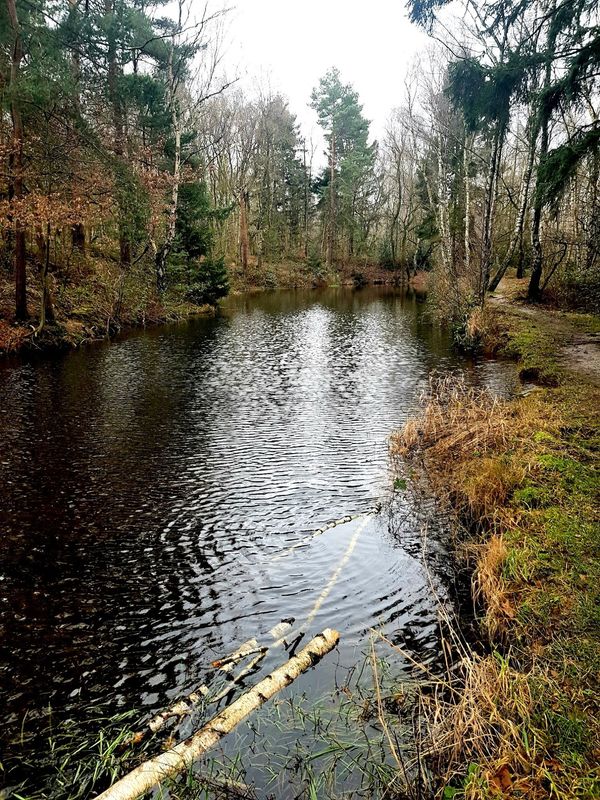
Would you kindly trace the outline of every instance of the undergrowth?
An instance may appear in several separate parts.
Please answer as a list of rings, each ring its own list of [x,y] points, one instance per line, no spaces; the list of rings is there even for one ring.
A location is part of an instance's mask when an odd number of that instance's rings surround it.
[[[160,297],[156,290],[154,274],[146,261],[135,262],[125,274],[116,262],[99,253],[78,256],[69,266],[51,276],[51,289],[54,319],[48,319],[42,332],[37,330],[42,294],[37,276],[31,268],[28,284],[28,305],[30,318],[25,324],[12,323],[12,303],[13,287],[7,276],[0,272],[0,353],[13,353],[25,349],[33,350],[64,346],[77,346],[88,341],[104,338],[125,328],[184,319],[198,313],[211,313],[210,306],[193,304],[187,297],[186,287],[173,285]]]
[[[450,687],[440,687],[428,713],[430,754],[442,778],[439,796],[475,800],[494,797],[567,800],[600,796],[599,749],[600,600],[599,495],[598,454],[600,439],[597,411],[600,404],[600,390],[578,379],[546,381],[559,383],[507,402],[449,377],[432,380],[421,415],[411,421],[393,438],[392,450],[416,481],[425,480],[454,512],[460,534],[456,546],[473,568],[473,594],[482,631],[488,642],[488,655],[465,654]],[[546,331],[525,357],[535,364],[538,356],[546,365],[539,370],[548,377],[553,360],[544,344]],[[524,354],[523,332],[513,334]]]

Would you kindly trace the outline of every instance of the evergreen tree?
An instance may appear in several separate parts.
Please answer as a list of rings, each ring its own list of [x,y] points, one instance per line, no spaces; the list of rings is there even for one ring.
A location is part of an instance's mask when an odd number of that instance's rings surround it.
[[[368,144],[369,123],[363,115],[358,95],[350,85],[343,84],[338,69],[331,69],[320,81],[311,96],[311,104],[317,114],[328,145],[328,171],[321,181],[327,200],[326,225],[327,231],[326,264],[328,268],[333,264],[338,233],[345,234],[348,255],[352,257],[355,253],[356,234],[359,229],[359,215],[368,202],[372,189],[370,181],[373,175],[377,146]]]

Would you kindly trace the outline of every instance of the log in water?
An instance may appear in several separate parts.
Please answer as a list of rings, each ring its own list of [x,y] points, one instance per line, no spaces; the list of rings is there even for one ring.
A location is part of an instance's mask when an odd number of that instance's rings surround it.
[[[337,645],[340,637],[337,631],[327,628],[313,639],[298,653],[249,690],[243,694],[188,739],[165,752],[143,763],[100,795],[96,800],[134,800],[163,781],[181,773],[229,733],[247,717],[277,693],[292,683],[297,677],[316,664]]]

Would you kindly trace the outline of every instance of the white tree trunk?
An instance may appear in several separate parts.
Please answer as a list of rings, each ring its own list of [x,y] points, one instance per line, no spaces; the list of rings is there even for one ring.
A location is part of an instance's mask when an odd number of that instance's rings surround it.
[[[242,721],[274,695],[289,685],[301,674],[314,665],[337,645],[340,637],[338,632],[328,628],[316,636],[296,655],[242,695],[189,738],[167,751],[143,763],[100,795],[96,800],[134,800],[155,787],[169,777],[173,777],[187,769]]]
[[[181,178],[181,123],[175,89],[175,78],[173,68],[173,44],[169,53],[168,84],[168,92],[171,109],[171,119],[175,141],[171,199],[168,210],[167,228],[164,242],[156,257],[156,269],[157,287],[160,293],[166,288],[166,269],[167,261],[175,240],[179,189]]]

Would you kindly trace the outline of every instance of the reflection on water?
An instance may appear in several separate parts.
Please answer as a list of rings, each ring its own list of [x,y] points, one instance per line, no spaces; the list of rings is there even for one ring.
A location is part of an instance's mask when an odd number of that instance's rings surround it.
[[[23,715],[49,706],[76,714],[101,697],[117,708],[142,707],[150,712],[200,680],[208,662],[250,636],[265,631],[285,617],[305,618],[352,536],[355,523],[341,526],[279,560],[271,557],[330,520],[371,508],[388,489],[387,437],[412,411],[432,369],[460,370],[500,391],[511,391],[515,381],[512,366],[490,362],[472,365],[451,354],[445,335],[427,323],[421,297],[378,289],[343,289],[230,298],[221,317],[143,332],[118,342],[36,362],[17,362],[0,369],[0,525],[2,540],[0,587],[1,661],[6,722],[17,727]],[[339,661],[349,662],[370,626],[379,624],[424,657],[437,654],[437,625],[429,584],[414,544],[419,525],[410,517],[401,524],[406,535],[399,537],[381,514],[369,523],[343,573],[310,627],[312,633],[329,624],[342,632]],[[325,665],[302,679],[304,688],[331,677]]]

